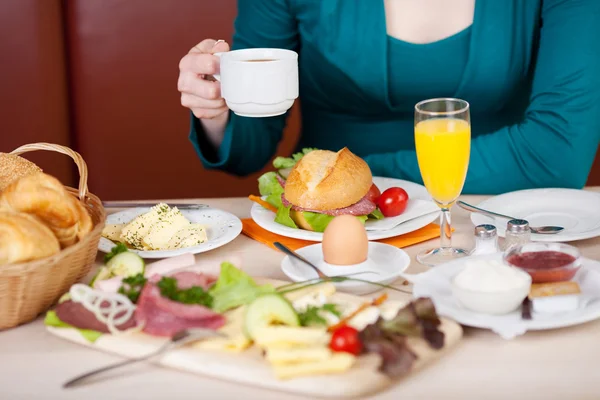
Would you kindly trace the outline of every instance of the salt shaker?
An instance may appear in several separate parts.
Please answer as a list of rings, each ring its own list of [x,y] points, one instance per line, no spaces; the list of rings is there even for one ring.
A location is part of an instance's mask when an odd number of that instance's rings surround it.
[[[495,225],[486,224],[482,224],[475,227],[474,233],[475,235],[475,248],[472,250],[471,255],[487,254],[491,254],[499,252],[497,232]]]
[[[508,222],[506,231],[505,235],[504,246],[504,250],[507,250],[511,247],[516,246],[523,245],[529,242],[531,237],[531,233],[528,221],[521,219],[513,219]]]

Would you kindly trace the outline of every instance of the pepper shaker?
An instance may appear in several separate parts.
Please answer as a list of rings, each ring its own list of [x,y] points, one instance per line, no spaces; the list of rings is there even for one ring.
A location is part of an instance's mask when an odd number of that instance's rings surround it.
[[[531,232],[528,221],[521,219],[515,219],[508,221],[505,235],[504,246],[505,251],[514,246],[523,245],[530,242],[531,236]]]
[[[487,254],[491,254],[499,252],[497,230],[495,226],[490,224],[483,224],[475,227],[474,231],[475,237],[475,248],[472,250],[471,255]]]

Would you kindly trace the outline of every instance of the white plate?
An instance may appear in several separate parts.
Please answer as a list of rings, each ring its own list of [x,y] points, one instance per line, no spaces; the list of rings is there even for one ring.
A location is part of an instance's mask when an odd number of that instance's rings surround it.
[[[279,224],[274,221],[275,213],[255,203],[251,209],[251,217],[259,226],[268,231],[282,236],[299,239],[318,242],[322,241],[323,234],[319,232],[314,232],[301,229],[295,229]],[[369,230],[367,226],[367,234],[369,240],[378,240],[397,236],[415,231],[429,224],[438,218],[440,210],[409,220],[398,225],[391,229],[385,230]],[[418,199],[428,201],[432,200],[424,186],[408,181],[389,178],[373,177],[373,181],[382,192],[391,187],[401,187],[406,191],[409,197],[409,207],[410,205],[410,199]],[[371,221],[367,221],[368,226]]]
[[[522,320],[520,309],[514,312],[499,316],[486,315],[468,310],[459,304],[452,295],[451,279],[465,267],[465,261],[481,259],[502,261],[502,253],[467,257],[439,265],[422,274],[414,275],[413,297],[431,297],[439,314],[447,317],[467,326],[489,329],[506,339],[510,339],[522,334],[529,330],[543,330],[560,328],[584,323],[600,318],[600,299],[590,302],[585,306],[574,311],[548,314],[542,314],[534,313],[531,320]],[[583,258],[582,267],[573,279],[579,283],[583,296],[593,296],[600,292],[600,262]]]
[[[564,227],[564,230],[556,234],[548,235],[532,234],[532,241],[549,242],[566,242],[592,238],[600,235],[600,194],[582,190],[549,188],[551,189],[535,189],[511,192],[490,198],[478,204],[478,207],[491,211],[527,220],[531,226],[551,225]],[[495,224],[499,236],[504,237],[507,221],[506,219],[489,217],[476,213],[471,213],[471,220],[475,225],[484,224]]]
[[[348,266],[337,266],[324,263],[321,243],[300,248],[296,252],[318,267],[323,273],[329,276],[337,276],[361,273],[358,275],[352,275],[352,277],[382,284],[390,284],[399,278],[400,274],[406,270],[410,264],[410,258],[406,252],[394,246],[376,242],[369,242],[368,258],[366,262],[360,264]],[[318,278],[317,273],[309,266],[298,260],[286,256],[282,261],[281,267],[284,273],[295,282],[300,282]],[[359,295],[375,292],[383,288],[364,282],[350,281],[334,283],[338,290]]]
[[[224,211],[212,208],[202,208],[198,209],[180,210],[183,215],[191,222],[205,225],[207,229],[207,241],[201,244],[196,246],[173,250],[147,251],[129,250],[139,255],[143,258],[161,258],[172,257],[187,253],[195,254],[205,252],[222,246],[234,240],[242,231],[242,224],[239,218],[234,215]],[[150,206],[130,209],[116,213],[107,216],[106,224],[121,224],[129,222],[139,215],[150,211]],[[108,253],[115,244],[114,242],[102,237],[98,247],[100,251]]]

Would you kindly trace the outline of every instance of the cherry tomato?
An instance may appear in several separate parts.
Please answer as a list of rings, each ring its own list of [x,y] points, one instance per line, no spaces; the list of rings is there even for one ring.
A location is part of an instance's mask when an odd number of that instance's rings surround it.
[[[381,193],[377,186],[373,183],[369,191],[366,196],[366,198],[372,202],[372,203],[377,204],[378,199],[381,194]]]
[[[359,355],[362,350],[362,344],[358,336],[358,331],[350,326],[344,325],[333,331],[329,347],[334,351],[339,352],[346,352],[355,355]]]
[[[380,210],[385,217],[393,217],[402,214],[406,208],[409,198],[407,192],[403,189],[399,187],[393,187],[389,188],[382,193],[378,200],[377,205]]]

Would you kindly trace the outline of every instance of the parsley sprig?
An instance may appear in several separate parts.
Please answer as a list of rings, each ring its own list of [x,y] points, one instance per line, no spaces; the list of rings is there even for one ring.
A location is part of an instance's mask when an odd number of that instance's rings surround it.
[[[322,325],[327,326],[327,320],[320,314],[323,312],[328,312],[334,315],[339,318],[341,317],[341,314],[337,308],[338,307],[334,304],[327,303],[320,307],[309,305],[305,311],[298,314],[300,321],[301,326],[309,326]]]
[[[138,301],[140,294],[147,280],[141,272],[139,274],[129,277],[123,279],[122,284],[118,291],[118,293],[122,294],[129,298],[134,304]]]
[[[177,281],[175,278],[167,277],[163,277],[158,283],[158,287],[160,290],[162,296],[174,301],[185,304],[196,304],[205,306],[211,308],[213,301],[213,297],[201,287],[195,286],[185,289],[179,289],[177,285]]]

